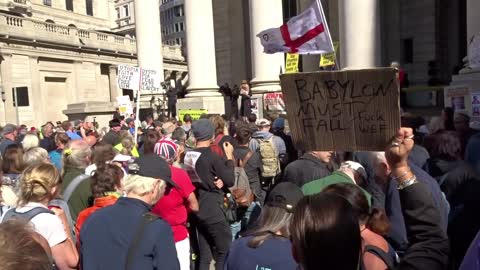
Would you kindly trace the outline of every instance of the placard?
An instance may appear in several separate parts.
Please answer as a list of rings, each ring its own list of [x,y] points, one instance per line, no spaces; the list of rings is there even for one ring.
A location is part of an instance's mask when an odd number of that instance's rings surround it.
[[[476,92],[472,93],[472,103],[471,101],[472,107],[472,119],[476,121],[479,121],[480,119],[480,92]]]
[[[138,67],[129,66],[125,65],[118,65],[118,72],[117,79],[118,87],[121,89],[126,89],[137,90],[139,89],[140,81],[140,68]]]
[[[142,80],[142,89],[140,90],[157,92],[160,90],[161,84],[159,76],[155,70],[152,70],[142,69],[141,82]]]
[[[118,104],[119,114],[125,116],[129,116],[133,114],[133,107],[129,97],[128,95],[126,96],[120,96],[116,98]]]
[[[452,107],[454,111],[468,112],[470,116],[472,111],[471,109],[472,107],[472,100],[471,90],[469,86],[465,85],[460,85],[456,86],[444,87],[444,103],[446,107]]]
[[[284,74],[280,76],[282,89],[286,103],[287,116],[294,141],[299,149],[304,150],[326,151],[331,150],[354,151],[383,151],[389,141],[400,128],[399,83],[395,68],[381,68],[379,69],[351,70],[347,71],[327,71],[311,73]]]
[[[198,120],[202,114],[208,114],[208,110],[206,109],[180,109],[178,112],[179,118],[182,122],[183,120],[183,116],[184,118],[185,114],[190,114],[190,115],[192,118],[192,120]]]
[[[331,66],[335,65],[336,61],[336,53],[338,53],[339,43],[338,41],[334,41],[333,44],[335,52],[328,53],[324,54],[322,54],[321,53],[319,66],[322,67]]]
[[[295,73],[299,72],[298,66],[299,58],[299,54],[294,54],[288,53],[286,54],[285,69],[285,73]]]
[[[264,109],[267,111],[285,112],[285,106],[284,97],[282,93],[266,93],[268,94],[264,94]]]

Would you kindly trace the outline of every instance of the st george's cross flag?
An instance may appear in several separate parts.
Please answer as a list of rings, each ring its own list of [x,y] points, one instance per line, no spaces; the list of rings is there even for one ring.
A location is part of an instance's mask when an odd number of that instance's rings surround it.
[[[256,36],[260,38],[265,53],[270,54],[279,52],[305,54],[321,54],[334,52],[334,49],[327,23],[324,14],[320,0],[316,0],[310,7],[297,16],[293,17],[279,28],[272,28],[262,31]]]

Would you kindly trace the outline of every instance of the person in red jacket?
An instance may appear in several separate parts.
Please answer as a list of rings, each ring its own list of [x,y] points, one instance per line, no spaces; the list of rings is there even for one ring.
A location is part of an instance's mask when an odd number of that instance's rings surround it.
[[[195,188],[188,174],[182,169],[172,166],[173,162],[178,158],[178,147],[174,141],[169,139],[162,139],[155,144],[156,154],[168,162],[171,173],[171,178],[178,187],[168,187],[164,195],[153,208],[152,212],[160,216],[171,225],[174,237],[177,254],[181,270],[190,270],[190,243],[187,225],[188,211],[197,212],[199,207],[194,191]],[[145,143],[145,149],[151,149],[151,145],[154,141],[147,140]]]
[[[75,227],[75,231],[78,241],[80,238],[80,233],[83,223],[96,211],[107,206],[113,205],[121,195],[122,186],[121,182],[124,176],[124,173],[120,166],[113,164],[106,164],[103,166],[99,166],[94,173],[91,179],[91,186],[94,199],[94,205],[81,211],[78,216]]]

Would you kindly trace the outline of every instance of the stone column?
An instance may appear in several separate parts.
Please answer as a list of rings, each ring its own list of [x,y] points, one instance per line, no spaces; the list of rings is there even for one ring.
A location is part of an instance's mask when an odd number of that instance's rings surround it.
[[[380,37],[379,20],[380,16],[378,0],[339,0],[339,16],[341,63],[341,68],[353,69],[356,68],[366,68],[379,66],[380,60]]]
[[[116,101],[116,97],[121,96],[122,94],[121,89],[118,88],[117,79],[117,66],[115,65],[110,65],[109,68],[109,84],[110,102],[115,103]]]
[[[135,6],[134,4],[135,14],[137,54],[139,66],[143,68],[157,71],[160,81],[164,82],[163,64],[162,47],[159,8],[159,0],[135,0]]]
[[[279,80],[280,71],[284,72],[284,53],[268,54],[263,53],[263,48],[259,38],[255,36],[260,32],[266,29],[276,27],[280,27],[283,23],[282,1],[276,0],[249,0],[250,32],[252,63],[252,93],[259,93],[281,91]]]
[[[188,55],[187,60],[188,64],[189,80],[188,92],[187,97],[201,97],[218,96],[222,95],[218,91],[216,68],[213,17],[212,0],[185,0],[186,32]]]
[[[471,38],[476,34],[480,33],[480,21],[478,18],[478,13],[480,10],[480,1],[476,0],[467,0],[467,8],[466,6],[467,12],[467,45]]]

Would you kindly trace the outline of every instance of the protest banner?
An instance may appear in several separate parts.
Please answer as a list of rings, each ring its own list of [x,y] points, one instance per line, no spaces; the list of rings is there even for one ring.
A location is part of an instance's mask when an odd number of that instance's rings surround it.
[[[161,84],[159,76],[155,70],[151,70],[141,69],[142,72],[141,77],[141,90],[148,91],[158,92],[161,88]]]
[[[299,72],[298,66],[299,58],[299,54],[294,54],[288,53],[286,54],[285,69],[285,73],[295,73]]]
[[[184,118],[185,114],[189,114],[192,118],[192,120],[198,120],[202,114],[208,114],[208,110],[204,109],[180,109],[178,112],[179,118],[182,122],[183,120],[183,116]]]
[[[444,105],[447,107],[452,107],[454,111],[467,112],[470,116],[472,112],[472,94],[471,88],[467,85],[460,85],[456,86],[444,87]]]
[[[139,90],[140,80],[140,68],[138,67],[129,66],[125,65],[118,65],[118,69],[117,82],[118,86],[120,89],[124,89]]]
[[[284,96],[282,93],[268,93],[264,95],[264,110],[266,111],[283,112],[285,111],[285,107]]]
[[[284,74],[280,76],[282,89],[286,103],[287,116],[294,141],[299,149],[323,151],[333,150],[352,151],[383,151],[388,142],[400,127],[399,84],[395,68],[380,68],[374,69],[339,71],[329,71],[309,73]]]
[[[120,115],[125,116],[129,116],[133,114],[133,108],[131,103],[130,98],[127,94],[126,96],[122,96],[116,97],[117,102]]]
[[[477,121],[479,121],[480,119],[480,92],[477,91],[472,93],[472,103],[471,101],[472,107],[472,120]]]
[[[335,51],[330,53],[322,54],[320,57],[320,61],[319,66],[322,67],[331,66],[335,65],[336,61],[336,54],[338,53],[339,43],[338,41],[334,41],[333,43],[334,49]]]

